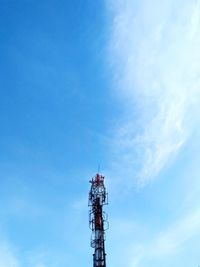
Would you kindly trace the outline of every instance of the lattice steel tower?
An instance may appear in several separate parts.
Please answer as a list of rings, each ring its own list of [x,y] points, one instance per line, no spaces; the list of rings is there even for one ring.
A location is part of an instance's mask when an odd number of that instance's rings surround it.
[[[96,174],[96,176],[90,181],[91,185],[91,188],[89,194],[89,204],[90,208],[89,217],[89,224],[92,231],[91,242],[91,247],[94,248],[93,261],[93,267],[106,267],[106,263],[105,242],[105,232],[108,228],[107,214],[103,211],[103,206],[107,204],[108,204],[108,197],[104,183],[104,176],[100,175],[101,174]]]

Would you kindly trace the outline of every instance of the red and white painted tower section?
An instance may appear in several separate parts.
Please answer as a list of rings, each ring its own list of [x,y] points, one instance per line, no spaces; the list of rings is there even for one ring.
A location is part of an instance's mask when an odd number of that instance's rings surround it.
[[[108,204],[108,197],[104,183],[104,176],[100,175],[101,174],[96,174],[96,176],[90,181],[91,185],[91,188],[89,194],[89,204],[90,208],[89,219],[89,224],[92,231],[91,243],[91,247],[94,248],[93,261],[93,267],[106,267],[106,263],[105,242],[105,232],[108,228],[107,214],[103,211],[103,206]]]

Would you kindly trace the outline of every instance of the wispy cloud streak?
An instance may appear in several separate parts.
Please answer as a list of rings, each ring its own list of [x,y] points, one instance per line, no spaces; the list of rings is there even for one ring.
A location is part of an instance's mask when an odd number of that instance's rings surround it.
[[[171,256],[176,254],[183,249],[187,242],[200,232],[200,210],[198,209],[192,213],[180,219],[172,225],[167,229],[157,235],[152,241],[134,248],[134,255],[136,251],[138,253],[129,261],[131,262],[130,266],[135,267],[142,266],[146,262],[151,263],[149,262],[162,260],[163,263],[164,259],[174,258]]]
[[[18,259],[17,259],[9,245],[6,243],[1,241],[0,244],[0,266],[3,267],[19,267],[20,265]]]
[[[109,0],[108,6],[112,20],[109,48],[109,59],[113,68],[114,77],[113,86],[126,105],[128,114],[117,127],[114,144],[117,165],[118,163],[132,175],[133,169],[137,170],[137,182],[142,185],[155,178],[168,163],[171,158],[176,155],[186,141],[191,132],[196,121],[200,96],[200,1],[144,1],[115,1]]]

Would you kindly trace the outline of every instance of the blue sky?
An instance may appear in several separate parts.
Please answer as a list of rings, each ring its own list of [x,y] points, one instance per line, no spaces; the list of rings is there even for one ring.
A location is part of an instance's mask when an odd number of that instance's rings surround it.
[[[87,198],[89,187],[88,180],[96,173],[99,163],[105,176],[109,194],[110,205],[106,208],[109,215],[110,225],[106,242],[108,267],[117,267],[124,266],[133,267],[152,266],[157,267],[198,266],[200,262],[199,252],[200,242],[200,182],[199,178],[200,94],[200,1],[195,0],[173,1],[122,0],[92,1],[63,1],[1,0],[0,19],[1,72],[0,81],[0,267],[37,267],[92,266],[92,250],[89,246],[90,240],[90,231],[88,227],[88,215]]]

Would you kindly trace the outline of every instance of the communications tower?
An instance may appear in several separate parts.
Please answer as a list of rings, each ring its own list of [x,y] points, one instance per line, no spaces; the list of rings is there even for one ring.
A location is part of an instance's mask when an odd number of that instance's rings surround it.
[[[96,176],[90,181],[91,185],[91,188],[89,194],[89,204],[90,208],[89,217],[89,221],[90,229],[92,230],[91,243],[91,247],[94,248],[93,261],[93,267],[106,267],[106,263],[105,242],[105,232],[108,228],[107,214],[103,211],[103,206],[108,204],[108,197],[104,183],[104,176],[100,175],[101,174],[96,174]]]

